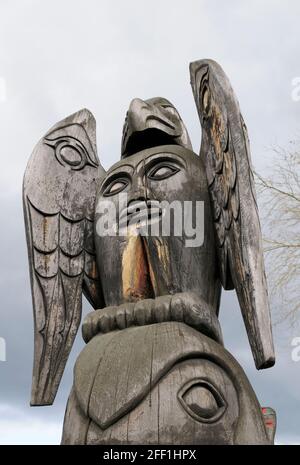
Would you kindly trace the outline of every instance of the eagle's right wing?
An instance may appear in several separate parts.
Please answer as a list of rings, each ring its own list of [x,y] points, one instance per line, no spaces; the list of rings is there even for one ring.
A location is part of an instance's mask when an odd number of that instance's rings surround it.
[[[94,244],[94,207],[97,186],[104,175],[104,171],[100,164],[97,156],[95,119],[89,111],[84,109],[70,116],[54,126],[38,143],[30,159],[24,176],[23,193],[24,210],[34,312],[35,334],[34,362],[31,405],[48,405],[53,403],[81,318],[82,290],[95,308],[101,308],[103,304],[101,285],[98,277]]]

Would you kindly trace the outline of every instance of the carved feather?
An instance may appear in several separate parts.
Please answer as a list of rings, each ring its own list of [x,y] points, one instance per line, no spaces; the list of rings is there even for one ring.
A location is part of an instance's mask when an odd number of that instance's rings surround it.
[[[23,197],[35,323],[35,338],[34,361],[31,405],[45,405],[53,403],[81,318],[82,290],[95,309],[103,306],[101,287],[97,272],[93,232],[94,206],[97,186],[104,173],[97,156],[95,121],[91,113],[86,110],[81,110],[55,125],[38,143],[30,159],[24,176]]]
[[[190,64],[191,84],[202,128],[201,156],[205,163],[218,248],[220,278],[224,289],[236,289],[257,369],[272,366],[275,361],[266,281],[263,257],[261,233],[254,187],[247,130],[240,112],[239,106],[228,79],[220,66],[212,60],[201,60]]]

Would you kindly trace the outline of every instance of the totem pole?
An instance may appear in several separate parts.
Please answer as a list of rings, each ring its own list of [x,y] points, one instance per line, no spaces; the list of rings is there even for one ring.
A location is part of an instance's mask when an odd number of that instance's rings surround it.
[[[31,405],[49,405],[53,403],[81,318],[82,291],[95,310],[83,321],[82,332],[86,345],[76,361],[73,385],[66,410],[62,444],[272,444],[274,439],[275,413],[270,409],[262,409],[242,368],[224,346],[218,318],[221,290],[235,288],[257,370],[271,367],[275,361],[259,219],[255,195],[247,131],[235,96],[228,79],[219,65],[211,60],[201,60],[190,64],[191,83],[202,129],[202,143],[199,157],[193,152],[188,133],[175,107],[165,98],[133,99],[127,113],[123,131],[121,160],[105,172],[97,156],[95,121],[89,110],[81,110],[55,125],[38,143],[30,159],[24,178],[24,206],[35,323],[35,346]]]

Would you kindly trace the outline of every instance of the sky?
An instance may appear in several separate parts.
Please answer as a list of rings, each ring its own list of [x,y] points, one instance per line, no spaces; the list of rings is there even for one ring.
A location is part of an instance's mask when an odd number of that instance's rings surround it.
[[[79,330],[54,406],[29,408],[33,350],[33,320],[21,197],[23,174],[33,147],[51,126],[68,115],[84,107],[92,111],[97,121],[98,154],[105,170],[120,158],[121,133],[125,114],[131,99],[135,97],[146,98],[162,96],[170,100],[177,108],[189,131],[195,152],[199,151],[201,132],[189,82],[188,62],[203,58],[211,58],[219,62],[229,77],[237,95],[249,132],[254,168],[266,174],[274,161],[273,147],[285,147],[300,133],[300,101],[294,98],[292,81],[300,76],[299,44],[300,40],[300,3],[296,0],[163,0],[126,0],[50,0],[0,0],[0,122],[1,158],[0,181],[1,234],[0,289],[0,338],[6,342],[6,361],[0,361],[0,444],[56,444],[60,442],[64,412],[72,381],[72,370],[77,356],[84,345]],[[292,339],[300,336],[300,330],[284,324],[275,326],[274,333],[277,360],[274,368],[258,372],[255,368],[234,291],[223,293],[220,318],[226,346],[242,365],[253,386],[261,405],[273,407],[277,413],[278,424],[276,442],[282,444],[300,444],[300,363],[292,360]],[[84,312],[92,310],[85,303]]]

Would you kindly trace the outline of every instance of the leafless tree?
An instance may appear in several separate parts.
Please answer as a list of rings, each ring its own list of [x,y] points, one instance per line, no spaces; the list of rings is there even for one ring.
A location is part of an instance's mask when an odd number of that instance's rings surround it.
[[[267,272],[272,305],[276,315],[275,322],[287,321],[293,325],[300,322],[300,141],[291,142],[288,149],[274,149],[274,163],[267,178],[255,172],[256,185],[260,206],[260,213],[262,220]]]

